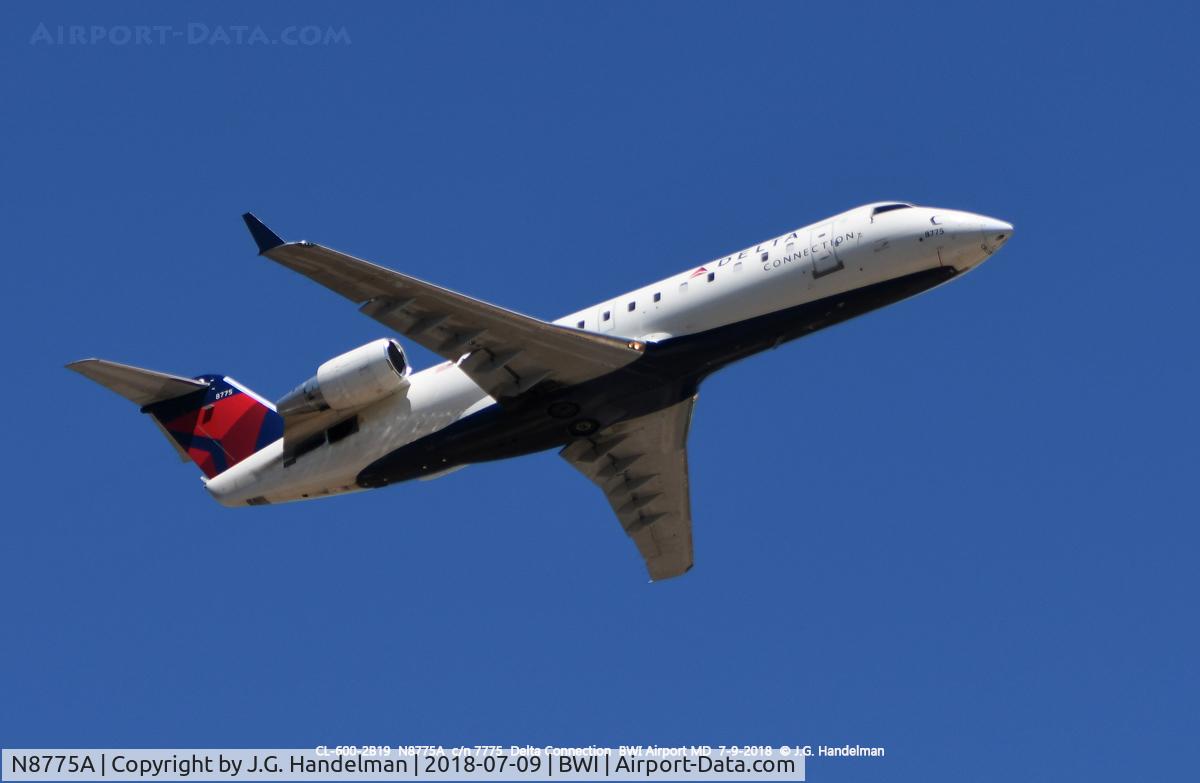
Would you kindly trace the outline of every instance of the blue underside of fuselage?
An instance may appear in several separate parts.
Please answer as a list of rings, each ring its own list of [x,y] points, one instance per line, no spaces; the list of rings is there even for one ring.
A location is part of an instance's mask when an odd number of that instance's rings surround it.
[[[703,378],[735,361],[923,292],[954,277],[958,273],[951,267],[939,267],[698,333],[647,345],[645,355],[625,368],[582,384],[566,387],[546,382],[513,400],[507,400],[466,417],[441,430],[391,452],[364,469],[356,479],[361,487],[377,487],[437,473],[459,465],[507,458],[563,446],[577,436],[580,422],[600,428],[666,408],[693,395]],[[562,418],[563,410],[575,412]]]

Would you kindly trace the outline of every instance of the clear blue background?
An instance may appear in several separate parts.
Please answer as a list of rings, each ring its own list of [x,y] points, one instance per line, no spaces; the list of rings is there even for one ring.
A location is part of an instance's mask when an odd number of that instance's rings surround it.
[[[1197,17],[1183,4],[924,5],[748,4],[65,5],[2,9],[5,414],[0,743],[8,747],[293,747],[329,743],[785,743],[886,745],[886,759],[812,760],[811,781],[1165,779],[1193,773],[1198,714],[1197,547]],[[1015,240],[983,268],[950,286],[744,362],[704,384],[690,439],[697,567],[684,578],[653,586],[598,491],[550,453],[337,500],[236,511],[219,508],[134,407],[61,367],[94,355],[178,373],[225,372],[276,398],[330,356],[387,333],[332,293],[257,258],[238,214],[251,208],[287,237],[311,239],[546,319],[864,202],[894,198],[988,213],[1016,224]],[[218,26],[259,25],[274,38],[289,24],[346,28],[349,45],[30,45],[37,24]]]

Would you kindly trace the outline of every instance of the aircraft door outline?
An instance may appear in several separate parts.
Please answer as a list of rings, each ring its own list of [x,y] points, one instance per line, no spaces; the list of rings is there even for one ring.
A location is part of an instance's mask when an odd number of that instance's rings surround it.
[[[810,232],[809,243],[812,256],[812,271],[814,279],[822,277],[844,269],[844,263],[838,254],[833,242],[834,236],[834,224],[831,222],[814,227]]]

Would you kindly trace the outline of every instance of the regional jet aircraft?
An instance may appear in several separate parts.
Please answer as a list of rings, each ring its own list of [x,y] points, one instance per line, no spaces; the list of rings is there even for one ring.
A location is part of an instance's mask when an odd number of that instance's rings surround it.
[[[181,377],[99,359],[82,359],[67,366],[142,407],[184,459],[196,462],[213,497],[226,506],[254,506],[321,497],[447,474],[470,464],[558,448],[563,459],[601,489],[655,581],[677,576],[692,568],[693,548],[686,447],[690,419],[701,380],[734,361],[933,288],[974,268],[1001,248],[1014,231],[1008,222],[965,212],[889,201],[857,207],[546,323],[307,241],[285,242],[249,212],[243,216],[261,255],[353,301],[362,313],[441,356],[445,363],[414,373],[398,340],[384,337],[326,361],[308,380],[273,404],[222,374]]]

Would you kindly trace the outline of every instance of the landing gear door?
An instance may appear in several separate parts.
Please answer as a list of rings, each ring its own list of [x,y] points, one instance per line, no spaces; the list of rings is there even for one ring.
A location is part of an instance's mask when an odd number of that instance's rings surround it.
[[[834,242],[834,226],[832,222],[815,227],[811,230],[809,239],[813,268],[813,277],[818,278],[843,269],[844,265],[838,254]]]

